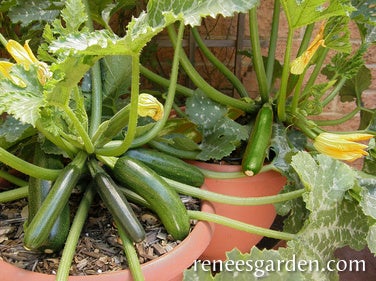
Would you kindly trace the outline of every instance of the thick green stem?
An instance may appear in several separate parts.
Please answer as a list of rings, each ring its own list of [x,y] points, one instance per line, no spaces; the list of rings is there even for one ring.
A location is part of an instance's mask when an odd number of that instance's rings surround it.
[[[278,100],[277,111],[279,120],[283,122],[284,121],[286,120],[286,109],[285,111],[286,106],[287,90],[289,77],[290,69],[290,61],[293,36],[294,31],[290,28],[288,32],[288,35],[285,55],[284,60],[284,64],[282,73],[281,84],[278,96]]]
[[[127,262],[130,270],[132,274],[132,277],[134,281],[145,281],[142,271],[140,263],[138,257],[138,255],[133,244],[133,243],[124,230],[119,227],[118,228],[118,233],[122,241],[125,254],[127,258]],[[118,227],[121,224],[115,222]]]
[[[9,202],[24,198],[28,196],[28,186],[25,186],[6,191],[1,192],[0,195],[0,204],[3,203]]]
[[[290,200],[300,197],[306,190],[302,189],[291,192],[268,196],[258,197],[239,197],[221,194],[214,192],[202,189],[188,185],[166,178],[164,178],[167,183],[171,186],[176,189],[178,193],[187,195],[204,200],[226,204],[232,205],[245,206],[255,206],[260,205],[273,204]]]
[[[167,88],[169,87],[171,83],[170,80],[163,77],[153,72],[145,67],[141,65],[140,66],[140,71],[142,75],[143,75],[150,80],[154,82]],[[188,97],[193,96],[194,92],[194,90],[188,88],[178,84],[176,86],[176,91]]]
[[[170,78],[170,84],[168,90],[167,97],[164,106],[164,114],[161,120],[158,121],[150,131],[145,134],[134,140],[133,146],[140,146],[147,143],[156,137],[165,125],[170,115],[170,113],[174,100],[176,91],[176,87],[178,78],[179,66],[179,58],[182,51],[182,41],[184,33],[184,29],[185,27],[183,22],[180,22],[175,51],[172,64],[172,68]]]
[[[70,267],[74,256],[76,247],[83,227],[87,217],[89,210],[94,198],[95,194],[95,189],[91,184],[85,192],[76,213],[68,236],[66,242],[59,265],[56,276],[56,281],[65,281],[68,279]]]
[[[292,112],[296,112],[298,108],[299,101],[301,90],[303,84],[306,71],[306,69],[299,77],[298,81],[295,88],[292,100],[291,106],[291,110]]]
[[[269,46],[266,68],[267,86],[269,90],[269,92],[272,86],[274,69],[275,59],[278,37],[279,18],[280,16],[280,0],[275,0],[274,2],[273,15],[271,32]]]
[[[76,153],[77,153],[78,149],[74,146],[59,136],[55,136],[45,128],[39,119],[38,119],[36,123],[36,127],[38,131],[44,135],[46,139],[47,139],[60,148],[66,153],[67,153],[70,158],[73,158]]]
[[[316,63],[314,69],[311,74],[306,84],[305,83],[305,87],[304,94],[307,90],[308,92],[314,84],[317,78],[321,71],[322,67],[323,64],[330,49],[328,48],[319,48],[318,52],[318,56],[316,60]]]
[[[68,116],[71,120],[73,122],[74,126],[82,140],[83,141],[86,152],[90,154],[94,152],[94,146],[87,132],[83,126],[82,125],[80,121],[70,107],[66,106],[64,106],[62,107],[64,111]]]
[[[295,234],[287,233],[273,230],[252,225],[239,221],[222,216],[216,214],[208,213],[200,211],[196,211],[188,210],[188,214],[191,219],[201,220],[206,221],[212,222],[250,233],[268,237],[276,239],[285,240],[293,240],[296,236]]]
[[[119,146],[111,147],[105,147],[97,149],[95,153],[107,156],[117,156],[122,154],[129,149],[133,141],[136,134],[138,115],[138,101],[139,97],[140,71],[140,58],[139,54],[137,54],[132,56],[132,68],[131,91],[131,97],[129,118],[128,125],[128,129],[125,138]]]
[[[180,62],[185,71],[194,84],[201,90],[210,98],[222,104],[240,109],[246,112],[253,113],[257,111],[259,107],[253,101],[241,101],[243,100],[233,98],[222,93],[207,83],[205,79],[201,77],[189,60],[183,50],[181,50],[180,57]],[[177,40],[176,32],[171,24],[167,28],[172,44],[176,47]]]
[[[269,101],[269,95],[268,84],[262,56],[261,52],[261,48],[259,38],[258,27],[257,12],[257,8],[254,8],[249,11],[249,19],[250,37],[252,49],[252,59],[257,79],[261,98],[262,102],[265,103]]]
[[[324,108],[327,104],[328,104],[336,97],[338,93],[342,88],[345,83],[346,83],[347,79],[346,77],[342,77],[340,81],[338,82],[336,86],[333,90],[321,103]]]
[[[25,174],[36,178],[40,178],[50,180],[54,180],[60,174],[61,170],[43,168],[25,161],[12,154],[4,149],[0,147],[0,162],[1,162],[11,167],[20,172]]]
[[[92,137],[101,123],[102,113],[102,89],[101,72],[100,63],[98,60],[93,66],[91,70],[92,84],[91,112],[90,118],[89,135]]]
[[[6,47],[6,46],[8,42],[0,32],[0,41],[3,46]]]
[[[89,129],[89,133],[90,137],[94,135],[101,122],[102,112],[102,87],[101,72],[100,63],[98,60],[93,66],[91,70],[92,91],[91,106],[90,124]],[[87,19],[86,26],[90,31],[94,31],[93,22],[91,16],[90,5],[90,1],[86,0],[83,0],[83,4],[85,5]]]
[[[24,186],[28,184],[29,183],[25,181],[16,176],[13,175],[3,170],[0,170],[0,178],[5,180],[9,182],[10,183],[14,184],[18,186]]]
[[[241,97],[245,98],[249,97],[249,95],[244,85],[243,84],[234,73],[221,62],[210,50],[205,44],[200,35],[197,29],[198,28],[193,27],[191,30],[194,38],[197,44],[202,52],[205,56],[223,75],[230,81]]]
[[[360,108],[356,108],[356,109],[349,113],[338,119],[332,120],[315,120],[315,123],[319,126],[333,126],[341,124],[352,119],[360,110]]]

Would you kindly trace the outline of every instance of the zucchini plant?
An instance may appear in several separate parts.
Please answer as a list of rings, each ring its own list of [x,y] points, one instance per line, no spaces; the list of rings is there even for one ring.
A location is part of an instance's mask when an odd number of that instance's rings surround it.
[[[10,134],[0,134],[0,162],[30,177],[28,183],[4,171],[1,175],[19,188],[0,193],[0,203],[29,196],[32,211],[25,227],[25,248],[44,249],[59,218],[63,214],[70,196],[78,181],[83,178],[89,183],[71,225],[62,225],[65,233],[69,230],[56,280],[66,280],[76,244],[96,192],[112,215],[119,232],[135,280],[143,280],[132,243],[142,241],[145,234],[128,201],[133,200],[148,207],[157,214],[168,232],[176,239],[184,239],[189,231],[190,219],[213,221],[245,231],[279,239],[291,240],[289,252],[297,251],[303,258],[312,240],[308,233],[316,231],[318,218],[328,218],[322,224],[338,229],[337,223],[345,221],[348,227],[330,236],[334,245],[338,238],[348,234],[360,222],[365,224],[358,230],[362,240],[357,244],[350,238],[341,244],[364,246],[367,234],[370,248],[376,249],[373,243],[373,212],[366,199],[374,196],[368,187],[374,183],[375,177],[356,173],[339,163],[322,155],[314,159],[305,152],[296,153],[305,148],[290,140],[286,128],[296,127],[313,140],[317,150],[340,159],[345,156],[369,156],[371,165],[375,154],[365,152],[366,145],[357,146],[357,139],[368,140],[374,136],[374,111],[365,109],[357,96],[357,110],[362,112],[364,123],[361,133],[339,136],[343,150],[334,144],[329,145],[331,135],[322,135],[323,129],[305,117],[312,112],[311,104],[321,97],[319,90],[331,90],[322,103],[327,104],[338,94],[339,88],[364,70],[361,59],[367,46],[375,42],[374,31],[375,21],[364,2],[310,0],[281,2],[289,23],[286,51],[279,89],[275,96],[271,97],[275,54],[271,51],[265,68],[259,45],[256,12],[258,1],[214,0],[149,1],[145,10],[131,18],[124,35],[115,34],[109,24],[111,17],[118,9],[127,7],[128,1],[103,1],[103,6],[88,0],[66,0],[60,14],[46,20],[37,59],[29,45],[33,38],[23,45],[0,34],[0,40],[14,61],[0,61],[0,112],[5,114],[0,127]],[[182,46],[185,25],[199,26],[203,17],[220,15],[231,16],[235,13],[248,13],[251,33],[252,57],[260,89],[260,99],[251,99],[237,79],[230,78],[242,94],[241,99],[228,96],[215,89],[200,76],[185,55]],[[248,138],[250,143],[243,167],[249,176],[259,173],[269,145],[276,151],[276,156],[269,168],[277,169],[293,180],[294,186],[288,185],[283,193],[263,198],[237,198],[199,189],[208,172],[199,170],[175,157],[206,160],[227,155]],[[299,216],[289,218],[289,228],[284,231],[264,229],[219,216],[198,211],[187,211],[179,198],[180,193],[206,200],[236,205],[281,204],[282,211],[294,213],[298,209]],[[353,56],[348,54],[333,58],[334,62],[347,61],[340,69],[330,65],[326,69],[330,82],[314,86],[318,73],[314,72],[304,88],[303,83],[309,62],[321,66],[326,54],[324,47],[336,50],[347,50],[349,43],[347,30],[338,28],[349,21],[349,15],[358,20],[363,37],[362,47]],[[167,28],[175,52],[168,80],[141,65],[143,50],[151,39]],[[61,166],[30,159],[25,147],[30,147],[30,142],[39,147],[44,158],[56,155],[64,159]],[[306,26],[306,33],[299,57],[290,64],[293,33]],[[155,96],[141,91],[141,75],[167,88],[165,95]],[[184,117],[177,121],[170,117],[177,92],[186,98],[186,111],[178,113]],[[180,64],[198,89],[192,90],[177,84]],[[36,200],[35,185],[44,185],[47,181],[51,186],[42,200]],[[11,17],[22,11],[15,2],[0,3],[1,11],[9,8]],[[245,114],[257,118],[253,127],[240,125],[235,120]],[[309,46],[313,24],[325,20],[325,26]],[[40,19],[37,13],[17,18],[23,27]],[[325,215],[325,206],[334,207],[340,220]],[[347,184],[337,185],[340,173],[351,176]],[[322,176],[312,181],[306,174],[312,170]],[[310,211],[310,219],[303,226],[300,220]],[[316,49],[320,50],[314,63],[309,60]],[[39,9],[51,10],[51,2],[47,5],[38,4]],[[346,210],[354,210],[354,217],[346,216]],[[276,0],[275,13],[279,15],[280,7]],[[276,47],[276,39],[272,35],[271,47]],[[300,17],[290,14],[292,10],[299,12]],[[332,256],[332,248],[323,259]],[[328,173],[332,167],[337,173]],[[322,204],[323,197],[330,201]]]

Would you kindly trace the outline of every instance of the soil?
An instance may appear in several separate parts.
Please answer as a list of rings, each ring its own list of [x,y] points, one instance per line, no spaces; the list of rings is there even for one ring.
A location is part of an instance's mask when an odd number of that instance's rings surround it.
[[[120,239],[115,228],[110,214],[97,197],[87,219],[77,246],[75,255],[71,266],[70,275],[89,275],[101,273],[107,271],[124,270],[127,266],[127,261],[125,257]],[[0,259],[24,269],[51,274],[56,274],[60,259],[62,253],[47,254],[26,250],[23,246],[23,225],[27,216],[27,200],[23,199],[5,204],[0,204]],[[170,251],[180,243],[167,234],[156,215],[146,209],[133,204],[132,206],[145,229],[146,233],[146,239],[140,243],[134,244],[139,256],[140,264],[156,258],[165,253]],[[198,210],[200,207],[199,200],[186,196],[182,196],[182,200],[188,209]],[[75,209],[77,205],[73,199],[71,210]],[[191,226],[194,227],[194,221]]]

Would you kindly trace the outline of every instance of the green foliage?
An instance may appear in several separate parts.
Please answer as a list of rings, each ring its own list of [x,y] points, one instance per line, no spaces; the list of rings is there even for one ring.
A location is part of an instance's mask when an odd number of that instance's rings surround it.
[[[0,112],[2,113],[6,112],[13,115],[17,119],[24,123],[30,124],[35,126],[37,120],[40,116],[40,109],[44,104],[43,88],[39,82],[37,74],[37,67],[31,66],[29,70],[25,70],[23,66],[19,65],[12,66],[11,74],[25,82],[26,87],[20,87],[9,80],[4,78],[0,80],[0,97],[2,101],[0,105]]]
[[[327,19],[334,16],[345,16],[348,12],[353,10],[352,6],[345,3],[345,1],[337,0],[330,1],[324,0],[304,0],[300,1],[294,0],[289,0],[285,1],[281,1],[288,20],[289,26],[293,30],[319,21]]]
[[[214,159],[218,160],[228,155],[239,146],[240,142],[248,138],[248,133],[247,129],[227,116],[227,107],[213,101],[198,90],[195,95],[187,99],[186,106],[186,112],[192,122],[196,124],[203,137],[203,140],[200,144],[201,152],[197,155],[197,159],[202,160],[207,160]]]
[[[369,219],[356,202],[346,196],[346,192],[354,186],[357,180],[355,172],[345,164],[322,155],[318,155],[316,159],[311,156],[306,152],[299,152],[292,158],[292,165],[304,184],[307,191],[302,198],[310,212],[296,238],[287,243],[287,247],[276,250],[260,250],[255,247],[248,253],[243,254],[236,250],[227,253],[227,259],[233,261],[244,261],[242,270],[225,270],[215,275],[214,280],[321,280],[338,280],[338,272],[326,270],[327,261],[334,259],[334,251],[338,248],[348,245],[355,249],[361,249],[365,246],[369,227]],[[199,275],[202,280],[211,280],[210,273],[202,270],[196,273],[192,267],[185,275],[185,280],[195,280]],[[310,270],[306,267],[301,270],[292,268],[293,264],[300,261],[316,261],[318,266]],[[374,236],[374,229],[370,228],[369,239]],[[282,266],[277,269],[277,265],[282,262]],[[259,260],[257,269],[254,263]],[[252,270],[248,265],[253,265]]]

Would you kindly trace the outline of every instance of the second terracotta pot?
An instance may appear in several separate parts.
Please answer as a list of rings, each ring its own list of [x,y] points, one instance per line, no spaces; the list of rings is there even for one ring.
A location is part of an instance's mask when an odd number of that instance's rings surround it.
[[[257,197],[274,195],[278,194],[286,182],[286,178],[274,171],[264,172],[252,177],[245,177],[230,179],[222,179],[206,178],[204,186],[201,188],[223,194],[241,197]],[[236,247],[242,252],[247,252],[263,238],[262,236],[251,234],[224,226],[216,224],[213,237],[208,247],[201,256],[201,259],[210,260],[226,260],[225,253]],[[221,215],[250,224],[266,228],[271,226],[276,216],[275,208],[272,204],[257,206],[237,206],[212,202],[215,209],[216,214]],[[201,168],[218,172],[236,172],[241,171],[241,165],[222,165],[199,162],[194,162],[195,165]]]

